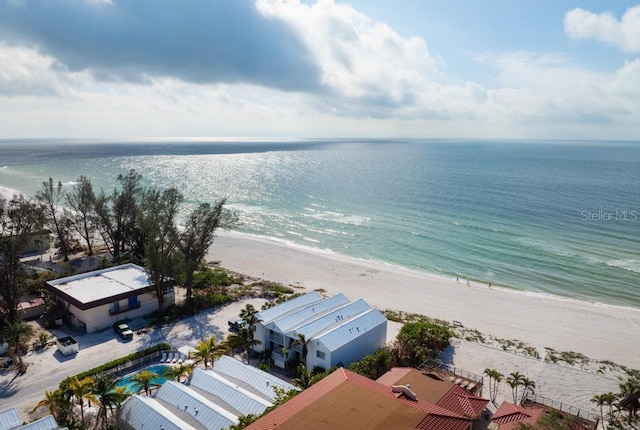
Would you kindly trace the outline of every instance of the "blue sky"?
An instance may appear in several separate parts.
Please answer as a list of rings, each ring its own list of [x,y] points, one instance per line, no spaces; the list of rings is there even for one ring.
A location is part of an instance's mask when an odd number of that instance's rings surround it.
[[[640,135],[640,3],[621,1],[515,1],[357,0],[351,1],[225,0],[0,0],[0,137],[370,137],[596,139],[637,139]]]

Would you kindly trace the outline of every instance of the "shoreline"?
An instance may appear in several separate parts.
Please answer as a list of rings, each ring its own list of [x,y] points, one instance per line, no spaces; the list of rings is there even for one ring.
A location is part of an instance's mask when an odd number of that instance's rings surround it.
[[[546,347],[557,350],[579,352],[594,360],[607,360],[629,367],[640,368],[640,357],[637,353],[637,347],[640,343],[640,308],[589,302],[576,299],[502,287],[493,287],[473,281],[467,286],[465,281],[428,273],[386,263],[346,256],[330,251],[289,244],[282,240],[230,231],[217,232],[216,239],[207,256],[208,260],[219,261],[222,267],[240,273],[293,286],[307,291],[321,288],[328,295],[343,293],[352,300],[362,298],[373,306],[383,310],[401,310],[447,321],[460,321],[464,326],[495,337],[521,340],[533,346],[544,356]]]

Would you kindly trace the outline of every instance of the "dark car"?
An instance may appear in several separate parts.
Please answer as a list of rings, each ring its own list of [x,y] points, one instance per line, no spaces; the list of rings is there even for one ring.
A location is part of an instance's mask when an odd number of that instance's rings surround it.
[[[237,331],[247,323],[242,319],[236,319],[234,320],[229,320],[228,323],[230,332],[231,331]]]
[[[123,323],[118,324],[114,325],[114,329],[118,335],[124,339],[132,339],[133,335],[133,332],[128,325],[129,324]]]

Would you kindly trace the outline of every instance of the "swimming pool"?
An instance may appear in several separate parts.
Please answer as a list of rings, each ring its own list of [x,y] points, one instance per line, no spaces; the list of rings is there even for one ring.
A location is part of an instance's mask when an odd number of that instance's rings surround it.
[[[155,373],[159,376],[153,379],[151,383],[161,385],[165,383],[167,379],[164,375],[166,369],[173,366],[167,365],[153,365],[143,369]],[[135,393],[136,388],[136,384],[131,380],[138,372],[136,372],[121,379],[116,382],[116,387],[126,387],[130,393]]]

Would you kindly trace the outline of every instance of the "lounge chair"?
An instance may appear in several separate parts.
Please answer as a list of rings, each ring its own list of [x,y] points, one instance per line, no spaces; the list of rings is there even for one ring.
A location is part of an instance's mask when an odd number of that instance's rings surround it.
[[[162,358],[161,356],[160,362],[164,363],[166,361],[167,357],[167,353],[165,352],[163,353],[162,354]]]
[[[178,359],[177,363],[180,364],[182,364],[184,360],[184,355],[182,353],[178,353],[179,356]]]
[[[456,378],[454,377],[456,376],[451,376],[447,379],[451,382],[454,382]]]
[[[477,384],[475,383],[470,383],[466,388],[470,391],[471,391],[475,388]]]
[[[171,361],[172,363],[176,363],[177,362],[179,357],[179,353],[174,353],[173,358]]]
[[[168,353],[167,357],[165,361],[165,363],[171,363],[171,362],[173,358],[173,353]]]
[[[462,380],[460,379],[462,378],[457,378],[454,383],[458,385],[460,384]]]
[[[465,380],[459,385],[463,388],[466,388],[469,383],[469,381]]]

